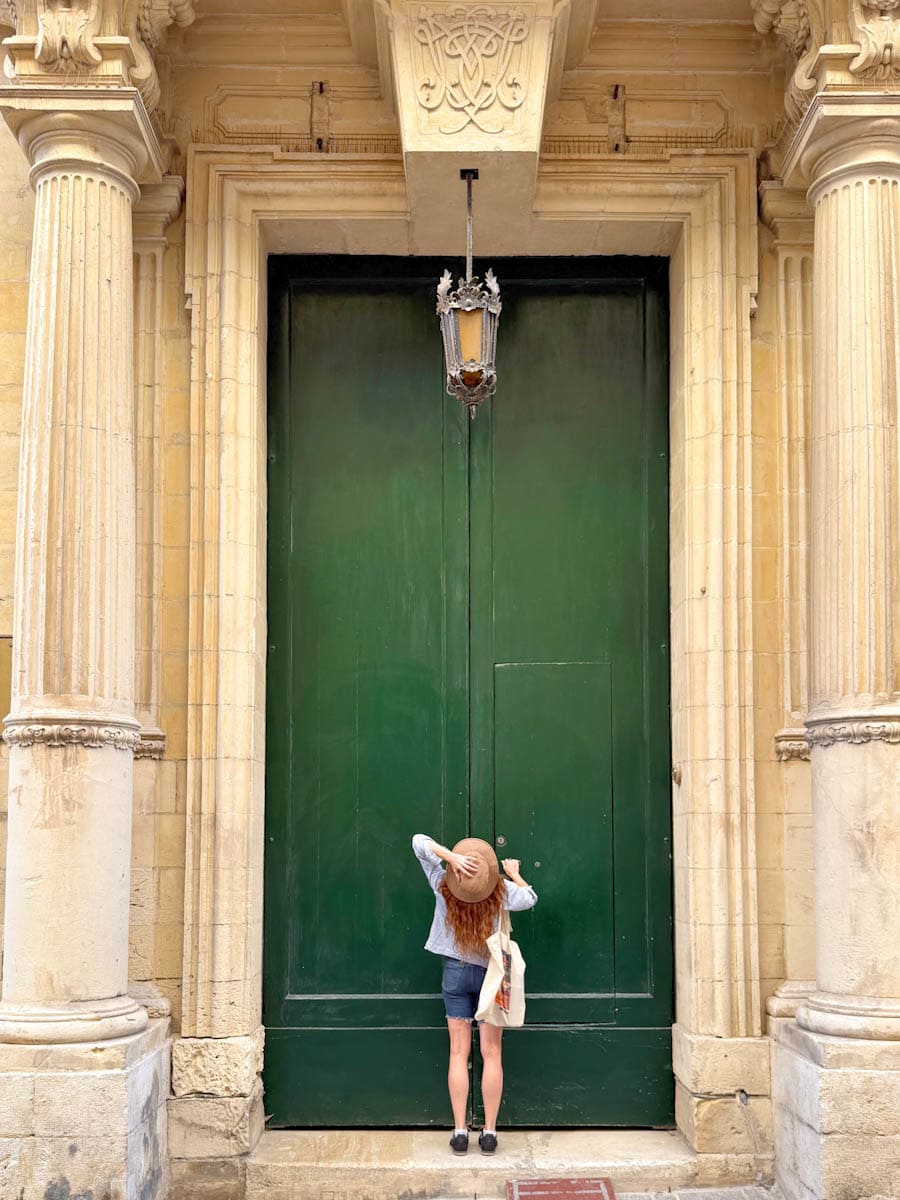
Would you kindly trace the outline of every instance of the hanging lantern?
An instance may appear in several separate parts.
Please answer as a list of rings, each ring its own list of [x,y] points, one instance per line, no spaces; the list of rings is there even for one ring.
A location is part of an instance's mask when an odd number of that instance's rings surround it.
[[[466,278],[459,280],[456,290],[452,290],[452,278],[449,270],[445,271],[437,286],[437,313],[440,319],[445,355],[447,393],[456,397],[468,408],[470,417],[474,418],[479,404],[494,393],[496,386],[496,339],[501,305],[498,281],[490,268],[486,273],[484,283],[472,275],[472,181],[478,178],[478,170],[462,170],[460,175],[467,185],[467,237]]]

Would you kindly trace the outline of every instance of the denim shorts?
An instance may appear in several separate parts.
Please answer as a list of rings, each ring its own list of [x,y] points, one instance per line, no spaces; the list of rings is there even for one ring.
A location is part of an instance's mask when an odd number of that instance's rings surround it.
[[[478,1005],[480,991],[486,974],[486,968],[477,964],[467,963],[451,957],[443,957],[442,993],[447,1017],[470,1020],[474,1018]]]

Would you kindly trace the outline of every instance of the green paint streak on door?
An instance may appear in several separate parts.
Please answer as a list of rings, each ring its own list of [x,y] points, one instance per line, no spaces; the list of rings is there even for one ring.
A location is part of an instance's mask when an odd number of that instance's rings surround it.
[[[516,933],[528,962],[528,1027],[505,1035],[504,1125],[663,1125],[672,1120],[672,960],[669,790],[665,270],[654,260],[528,260],[496,264],[505,286],[497,397],[471,423],[443,391],[441,350],[431,299],[440,264],[422,260],[274,259],[270,277],[269,635],[265,947],[266,1107],[276,1126],[447,1125],[446,1031],[439,991],[440,963],[422,950],[433,903],[408,844],[419,829],[450,842],[469,832],[498,842],[498,852],[517,856],[542,897],[534,912],[516,917]]]

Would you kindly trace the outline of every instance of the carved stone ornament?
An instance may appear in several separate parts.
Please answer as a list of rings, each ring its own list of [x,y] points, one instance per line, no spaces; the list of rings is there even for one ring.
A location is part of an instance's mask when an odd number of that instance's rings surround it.
[[[882,717],[875,714],[870,717],[856,717],[809,723],[807,734],[811,746],[828,747],[838,743],[861,744],[877,741],[900,745],[900,718]]]
[[[753,0],[754,22],[757,31],[764,34],[773,33],[783,42],[789,54],[796,62],[794,70],[789,74],[786,86],[785,107],[790,119],[799,120],[815,93],[816,83],[813,70],[818,50],[824,39],[824,22],[821,6],[822,0]]]
[[[450,4],[418,7],[413,24],[413,36],[420,49],[417,97],[422,109],[442,115],[439,132],[449,135],[457,134],[471,124],[487,134],[501,134],[509,127],[509,116],[523,104],[526,96],[526,74],[525,47],[531,30],[532,14],[526,7]]]
[[[38,0],[38,35],[34,58],[42,65],[66,72],[90,71],[100,65],[103,57],[93,41],[99,32],[102,11],[99,0]]]
[[[900,0],[852,0],[850,18],[851,32],[854,40],[859,46],[859,54],[850,64],[850,71],[866,79],[877,81],[895,80],[900,74]]]
[[[166,29],[173,23],[183,27],[194,20],[193,0],[0,0],[0,24],[5,8],[12,11],[14,21],[23,6],[38,34],[16,37],[13,50],[14,72],[22,81],[49,74],[76,75],[109,85],[127,84],[138,88],[148,110],[153,111],[159,103],[159,86],[154,58]]]
[[[139,89],[148,109],[152,111],[158,106],[160,95],[159,83],[154,61],[154,57],[167,28],[173,24],[182,27],[190,25],[194,19],[193,0],[140,0],[136,5],[132,3],[127,32],[133,41],[137,63],[131,74],[131,82]]]
[[[140,732],[134,751],[135,759],[153,759],[158,760],[164,757],[166,741],[164,732],[158,729],[143,728]]]
[[[125,751],[135,751],[140,743],[140,732],[131,725],[120,725],[96,722],[68,723],[61,721],[16,721],[7,719],[2,739],[11,747],[30,747],[41,745],[56,748],[80,746],[92,749],[110,747]]]
[[[16,0],[0,0],[0,28],[8,28],[14,31],[17,29],[18,20],[18,16]]]
[[[780,730],[775,736],[775,746],[777,760],[782,762],[793,761],[808,761],[810,757],[810,744],[805,730],[801,728]]]

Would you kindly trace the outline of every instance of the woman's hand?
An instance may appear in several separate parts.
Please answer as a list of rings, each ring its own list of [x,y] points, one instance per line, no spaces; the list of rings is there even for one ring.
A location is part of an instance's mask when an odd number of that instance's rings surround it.
[[[448,851],[444,857],[448,865],[454,872],[459,881],[464,877],[470,877],[476,873],[478,865],[478,861],[474,856],[468,855],[459,855]]]
[[[502,860],[502,866],[504,871],[511,881],[519,886],[528,887],[527,883],[522,878],[520,872],[520,860],[510,858]]]

